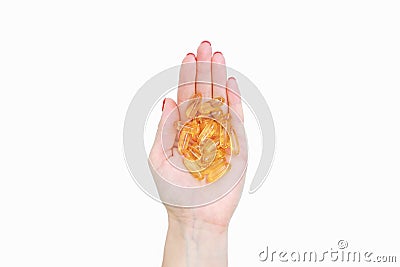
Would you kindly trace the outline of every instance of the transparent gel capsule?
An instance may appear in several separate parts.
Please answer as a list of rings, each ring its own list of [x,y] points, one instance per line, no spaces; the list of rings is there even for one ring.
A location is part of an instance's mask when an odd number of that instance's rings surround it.
[[[198,146],[199,144],[198,135],[193,135],[195,136],[191,136],[191,138],[189,142],[189,146]]]
[[[204,174],[201,172],[191,172],[191,175],[195,178],[200,181],[204,179]]]
[[[220,97],[214,97],[212,102],[211,100],[211,105],[214,107],[218,107],[222,106],[225,102],[225,98],[218,96]]]
[[[186,116],[189,118],[193,118],[197,113],[200,107],[200,106],[202,99],[200,94],[195,94],[192,98],[192,99],[187,109],[186,110]]]
[[[222,119],[224,115],[222,110],[218,108],[218,109],[215,110],[210,113],[210,115],[214,118],[218,120],[221,120]]]
[[[225,159],[225,152],[220,148],[218,149],[217,149],[215,157],[215,160],[220,159],[220,158]]]
[[[191,157],[192,158],[196,160],[201,158],[202,155],[198,147],[194,146],[189,146],[187,150],[190,153]]]
[[[181,121],[175,121],[174,124],[174,128],[177,128],[175,129],[179,131],[184,127],[185,123]]]
[[[213,133],[208,137],[213,140],[213,141],[218,139],[219,142],[220,128],[221,127],[220,123],[219,123],[215,121],[211,122],[214,124],[214,129]]]
[[[228,132],[230,124],[229,123],[227,120],[225,120],[221,122],[219,138],[220,138],[219,141],[221,147],[224,148],[228,148],[229,144],[229,136]]]
[[[205,125],[203,129],[200,133],[199,136],[199,140],[202,141],[209,137],[213,135],[216,127],[216,123],[215,122],[211,120],[212,121],[208,120],[210,121]]]
[[[201,143],[200,148],[203,154],[204,153],[208,153],[215,152],[216,148],[216,146],[214,142],[210,139],[207,139],[205,140]]]
[[[184,157],[185,158],[192,161],[196,160],[190,152],[186,150],[185,149],[182,153],[182,154]]]
[[[184,151],[187,150],[190,140],[190,134],[186,133],[182,133],[181,135],[180,133],[178,144],[178,151],[182,154],[184,154]]]
[[[185,158],[184,158],[183,162],[187,169],[195,178],[200,180],[204,178],[204,177],[201,172],[202,168],[202,167],[199,166],[196,161],[192,161]]]
[[[200,162],[201,166],[206,167],[214,160],[216,153],[217,148],[213,141],[209,139],[206,139],[201,145],[200,147],[201,151],[201,158]]]
[[[205,102],[200,105],[200,107],[198,111],[202,114],[205,115],[209,114],[217,109],[216,107],[213,107],[209,101]]]
[[[193,135],[191,136],[198,135],[200,130],[198,126],[198,125],[191,123],[186,123],[181,129],[181,134],[183,133],[187,133]]]
[[[207,182],[209,182],[210,183],[215,181],[222,177],[225,173],[229,171],[231,167],[230,163],[223,161],[209,167],[207,178]]]

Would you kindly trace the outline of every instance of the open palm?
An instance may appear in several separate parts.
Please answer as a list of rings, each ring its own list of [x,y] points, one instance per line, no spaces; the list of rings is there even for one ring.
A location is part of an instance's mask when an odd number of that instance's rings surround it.
[[[168,98],[164,100],[163,111],[155,141],[150,154],[149,161],[156,173],[164,179],[179,186],[192,187],[204,185],[205,181],[199,181],[195,179],[187,172],[183,172],[178,168],[183,168],[182,157],[178,151],[176,142],[177,130],[173,123],[177,121],[187,121],[185,112],[189,100],[195,93],[199,93],[205,98],[222,97],[226,100],[227,106],[222,107],[224,113],[232,113],[232,128],[240,127],[243,122],[243,114],[240,95],[237,82],[233,77],[227,79],[227,73],[224,56],[219,52],[212,53],[210,42],[204,41],[198,46],[197,55],[190,53],[183,59],[180,71],[178,93],[178,103]],[[166,204],[167,211],[170,219],[185,223],[197,222],[220,226],[227,226],[240,198],[243,188],[245,175],[242,171],[233,174],[240,180],[232,190],[222,198],[208,205],[194,208],[186,208],[173,206]],[[231,164],[247,162],[247,148],[243,145],[238,156],[232,157]],[[245,143],[245,132],[238,134],[239,145]],[[163,199],[163,189],[158,186],[158,190],[162,201]]]

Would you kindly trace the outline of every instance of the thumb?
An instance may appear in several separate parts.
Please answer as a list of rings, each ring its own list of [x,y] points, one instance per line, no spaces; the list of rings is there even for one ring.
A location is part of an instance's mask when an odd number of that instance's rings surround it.
[[[179,113],[177,105],[175,101],[169,98],[165,98],[163,104],[163,109],[161,117],[153,146],[151,150],[150,157],[151,162],[152,160],[153,167],[157,168],[166,158],[172,155],[172,149],[174,145],[176,136],[177,134],[177,130],[174,125],[175,121],[179,120]]]

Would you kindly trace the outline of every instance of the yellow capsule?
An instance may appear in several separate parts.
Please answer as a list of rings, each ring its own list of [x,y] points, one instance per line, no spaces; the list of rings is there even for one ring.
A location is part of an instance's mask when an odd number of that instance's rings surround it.
[[[209,114],[214,118],[218,120],[221,120],[222,119],[224,115],[222,110],[218,108],[219,109],[216,109]]]
[[[198,136],[196,135],[192,136],[191,137],[191,138],[189,142],[189,146],[198,146],[199,144]]]
[[[179,133],[177,136],[178,146],[178,150],[183,156],[184,164],[194,178],[201,180],[207,177],[207,182],[212,182],[217,180],[230,170],[231,166],[226,160],[227,152],[234,155],[239,154],[239,145],[236,133],[231,127],[230,119],[230,113],[224,114],[220,107],[226,100],[221,97],[202,103],[201,95],[197,94],[193,97],[185,114],[192,120],[185,123],[181,121],[175,122],[175,126]]]
[[[193,128],[194,126],[196,135],[197,137],[199,135],[201,130],[200,129],[200,124],[196,123],[195,122]]]
[[[205,168],[202,171],[202,172],[204,175],[208,175],[211,171],[214,171],[214,167],[225,162],[225,158],[216,158],[216,157],[210,162],[209,162],[207,166],[205,166],[200,163],[198,164],[203,167]]]
[[[193,118],[197,113],[200,107],[200,106],[202,99],[200,94],[195,94],[192,98],[192,99],[187,109],[186,110],[186,116],[189,118]]]
[[[205,102],[200,105],[199,112],[204,115],[205,115],[209,114],[217,109],[215,106],[214,108],[208,100],[207,102]]]
[[[178,150],[182,155],[183,153],[183,151],[187,149],[190,141],[190,135],[187,133],[182,133],[181,135],[180,133],[178,144]]]
[[[220,136],[219,142],[221,147],[224,148],[228,148],[229,144],[229,135],[228,133],[230,124],[229,123],[227,120],[225,120],[221,122],[220,131],[219,138]]]
[[[215,157],[215,160],[222,158],[225,159],[225,152],[220,148],[218,149],[217,149]]]
[[[187,147],[189,148],[187,149],[190,154],[192,157],[192,158],[196,159],[196,160],[201,158],[201,153],[199,149],[197,148],[199,147],[193,146],[189,146],[191,147]]]
[[[211,100],[211,105],[214,107],[218,107],[223,105],[225,102],[225,98],[218,96],[220,97],[214,97],[212,102]]]
[[[201,145],[200,147],[201,151],[201,158],[200,162],[201,166],[206,167],[214,160],[216,152],[216,146],[212,140],[208,139],[206,139]]]
[[[185,158],[192,161],[196,160],[193,156],[188,150],[184,150],[182,153],[184,158]]]
[[[234,128],[231,128],[230,139],[230,146],[231,154],[234,155],[238,155],[240,152],[240,148],[238,138],[236,132]]]
[[[223,163],[227,163],[226,162],[225,158],[216,158],[212,163],[208,169],[208,171],[214,171],[216,167]]]
[[[198,165],[196,161],[192,161],[185,158],[183,160],[184,164],[188,170],[192,175],[198,179],[203,178],[204,178],[202,174],[201,173],[202,167]]]
[[[189,146],[187,149],[183,150],[183,152],[182,153],[185,158],[193,161],[198,160],[201,158],[201,153],[197,146]]]
[[[213,135],[216,127],[216,123],[213,123],[215,122],[211,120],[205,125],[203,129],[200,133],[199,136],[199,140],[202,141],[209,137]]]
[[[205,140],[201,143],[200,148],[203,154],[204,153],[210,153],[214,151],[215,151],[216,147],[215,143],[210,139],[207,139]]]
[[[196,135],[198,134],[200,130],[198,126],[191,123],[187,123],[182,126],[180,132],[181,130],[181,134],[183,133],[187,133],[193,135],[191,136]]]
[[[201,172],[191,172],[191,175],[195,178],[200,181],[204,179],[204,174]]]
[[[229,171],[231,167],[230,163],[223,161],[219,163],[211,166],[209,168],[207,178],[207,182],[211,183],[217,180],[221,177],[227,172]]]
[[[219,130],[221,127],[220,123],[219,123],[215,121],[211,122],[215,124],[214,127],[214,131],[212,135],[210,137],[211,139],[216,140],[218,139],[219,142]]]

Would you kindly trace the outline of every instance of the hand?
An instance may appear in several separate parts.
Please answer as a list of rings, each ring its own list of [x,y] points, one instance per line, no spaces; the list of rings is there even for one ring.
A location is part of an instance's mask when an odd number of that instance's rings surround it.
[[[233,77],[227,79],[227,73],[224,56],[219,52],[212,54],[212,49],[209,42],[205,41],[199,45],[196,56],[190,53],[185,56],[181,66],[178,91],[178,104],[172,99],[165,99],[163,105],[163,111],[155,141],[150,154],[149,161],[156,172],[161,174],[162,178],[179,185],[186,186],[199,186],[205,183],[193,178],[190,173],[181,171],[171,164],[182,162],[182,157],[179,153],[176,146],[176,140],[177,131],[173,124],[174,121],[186,120],[185,109],[185,101],[189,100],[195,93],[200,93],[204,98],[223,97],[226,101],[225,112],[231,112],[238,116],[232,116],[232,127],[239,127],[243,122],[243,114],[240,95],[237,82]],[[199,238],[196,242],[203,238],[212,237],[214,244],[218,245],[215,236],[226,235],[229,222],[238,203],[243,189],[245,173],[233,173],[240,180],[237,184],[227,195],[211,204],[195,208],[185,208],[166,205],[169,221],[169,231],[168,236],[173,239],[176,247],[179,237],[186,237],[195,233]],[[247,162],[247,151],[245,146],[241,146],[240,155],[234,156],[232,164]],[[245,138],[244,133],[238,134],[239,144],[245,144]],[[166,249],[173,253],[174,249],[170,248],[167,237]],[[162,188],[158,188],[161,199],[163,195]],[[170,258],[164,255],[164,264]],[[177,262],[170,263],[174,266],[178,266]],[[210,249],[206,255],[213,254]],[[209,247],[214,246],[209,243]]]

